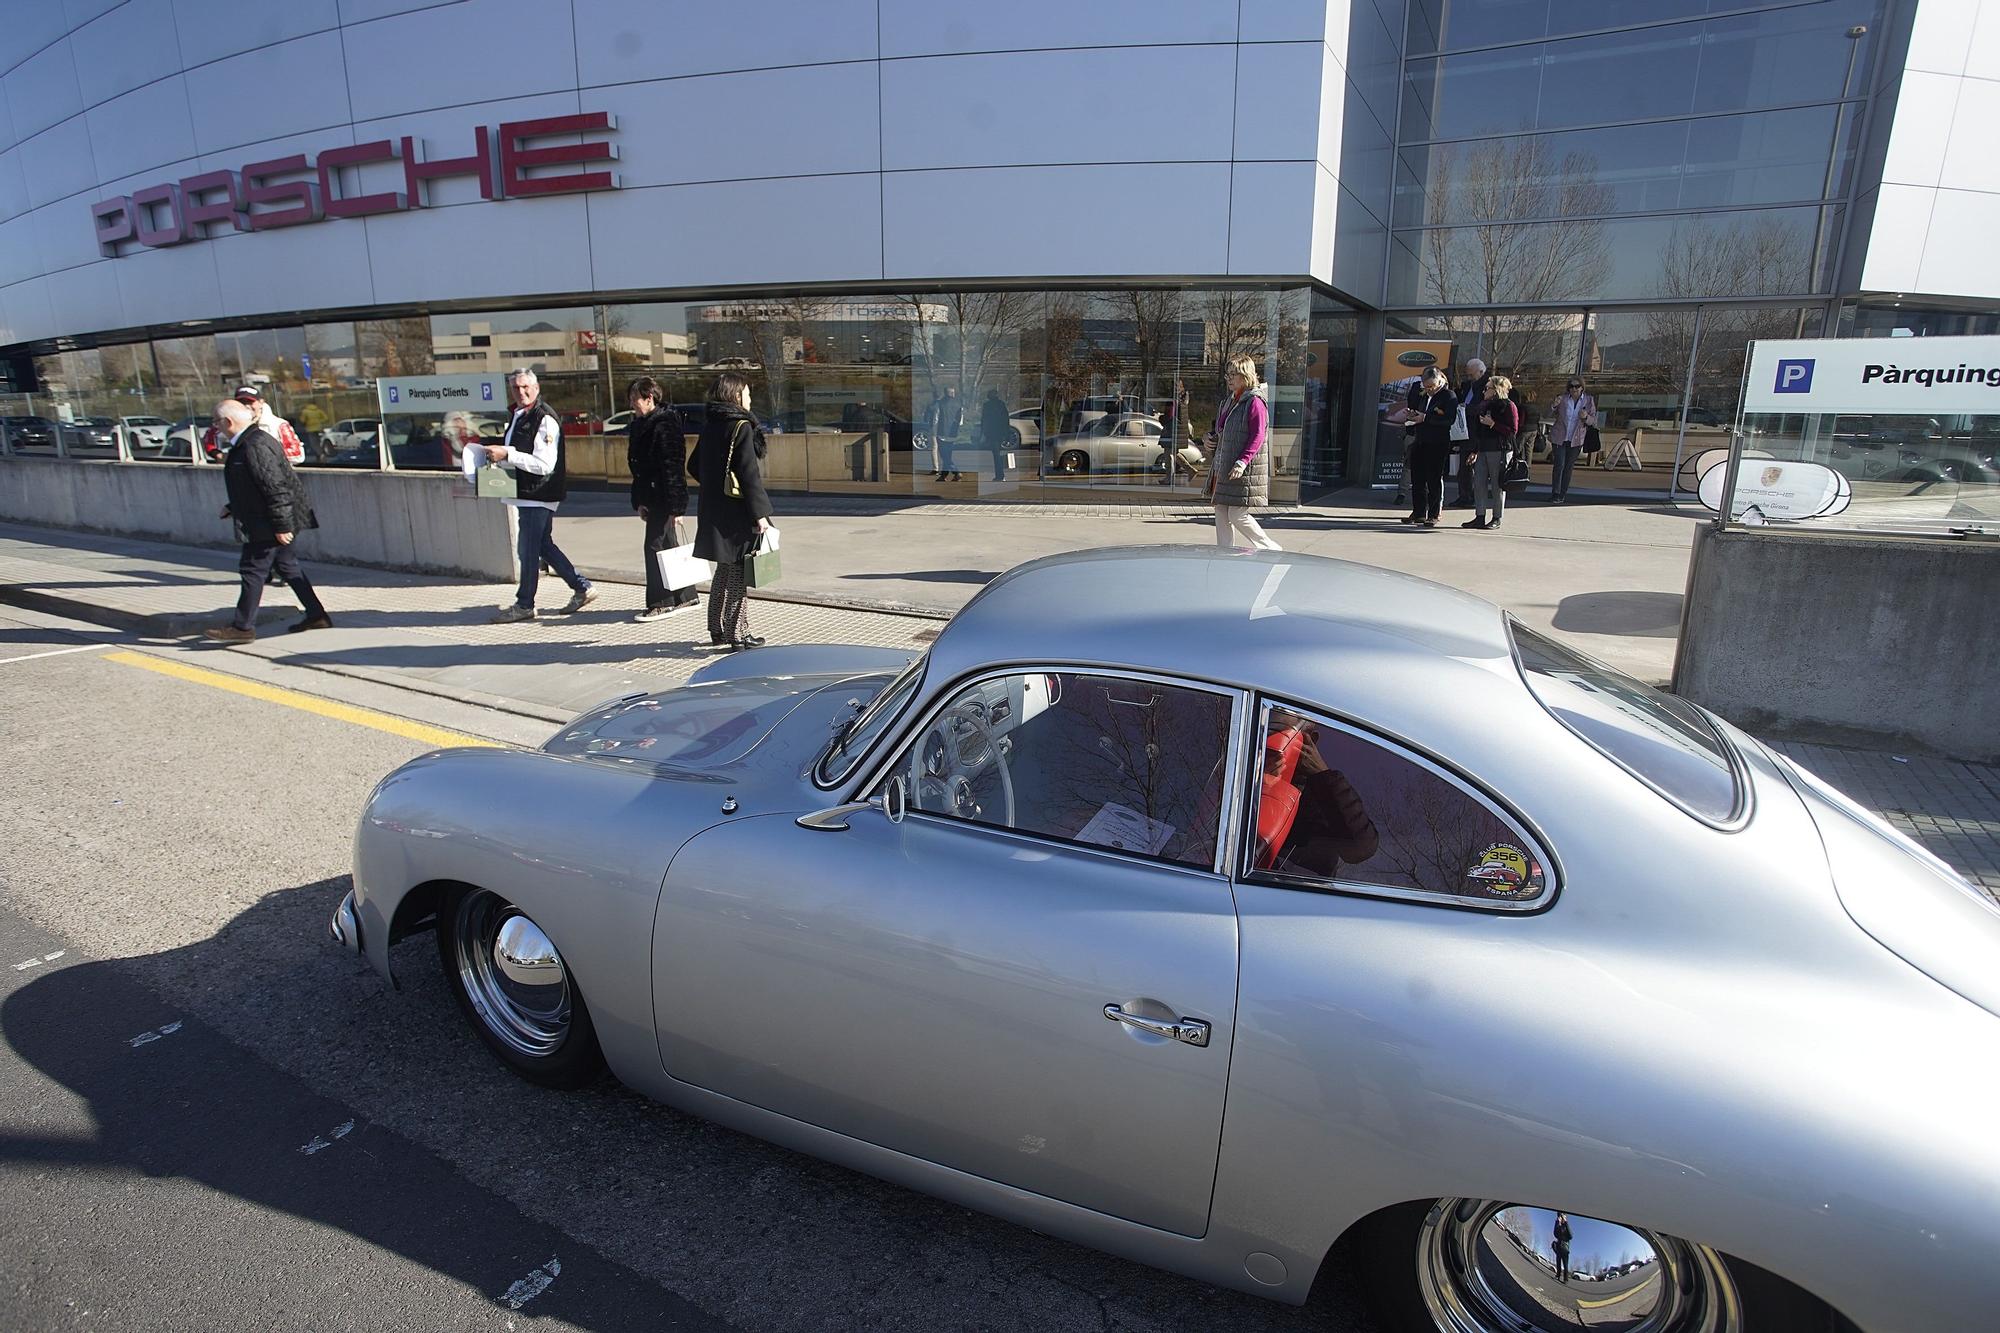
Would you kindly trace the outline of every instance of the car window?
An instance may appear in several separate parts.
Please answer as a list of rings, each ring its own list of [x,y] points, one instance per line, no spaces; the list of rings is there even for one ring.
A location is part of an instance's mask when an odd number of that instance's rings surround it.
[[[1645,685],[1510,620],[1516,654],[1528,686],[1545,708],[1576,735],[1689,813],[1711,824],[1726,825],[1741,818],[1746,795],[1732,750],[1699,709],[1683,700]]]
[[[928,659],[928,653],[914,659],[864,707],[848,726],[846,718],[836,725],[837,729],[818,765],[817,776],[822,787],[834,785],[849,775],[860,758],[865,755],[885,729],[900,715],[922,680]]]
[[[1266,703],[1259,724],[1261,774],[1257,781],[1254,824],[1245,840],[1249,876],[1307,886],[1362,891],[1462,905],[1514,907],[1539,903],[1549,891],[1546,858],[1510,817],[1436,765],[1330,719]]]
[[[960,690],[924,723],[890,772],[906,781],[909,807],[915,811],[1203,868],[1213,866],[1223,799],[1232,707],[1230,698],[1219,693],[1138,677],[1065,671],[996,675]]]

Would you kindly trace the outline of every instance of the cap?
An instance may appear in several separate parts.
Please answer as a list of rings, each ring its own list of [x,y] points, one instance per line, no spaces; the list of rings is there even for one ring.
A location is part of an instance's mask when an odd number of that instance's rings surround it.
[[[261,391],[254,385],[247,385],[238,386],[233,395],[238,398],[248,397],[253,398],[261,398]]]

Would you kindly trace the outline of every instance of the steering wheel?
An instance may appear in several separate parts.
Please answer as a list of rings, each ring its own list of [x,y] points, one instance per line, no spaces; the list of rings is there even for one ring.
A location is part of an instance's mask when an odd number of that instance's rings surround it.
[[[1011,828],[1015,820],[1015,803],[1010,771],[1000,742],[980,710],[972,703],[959,703],[943,711],[923,732],[912,749],[908,779],[916,809],[989,822],[972,784],[991,770],[998,774],[1002,808],[1000,825]]]

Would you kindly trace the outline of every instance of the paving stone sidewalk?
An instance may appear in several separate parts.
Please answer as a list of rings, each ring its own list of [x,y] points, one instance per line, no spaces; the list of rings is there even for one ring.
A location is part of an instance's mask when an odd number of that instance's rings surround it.
[[[706,645],[705,610],[696,607],[645,625],[631,620],[644,602],[641,586],[600,581],[598,599],[581,614],[507,626],[485,623],[512,596],[511,586],[318,564],[311,571],[339,627],[299,636],[281,632],[299,614],[288,589],[268,589],[258,642],[240,649],[280,664],[356,677],[557,722],[625,688],[655,688],[683,681],[714,655]],[[0,600],[168,637],[186,636],[225,618],[239,586],[232,553],[0,523]],[[2000,899],[2000,767],[1781,741],[1773,746],[1847,792]],[[850,643],[916,652],[935,636],[945,617],[758,598],[751,603],[752,626],[775,644]],[[542,601],[556,606],[565,590],[551,580]]]

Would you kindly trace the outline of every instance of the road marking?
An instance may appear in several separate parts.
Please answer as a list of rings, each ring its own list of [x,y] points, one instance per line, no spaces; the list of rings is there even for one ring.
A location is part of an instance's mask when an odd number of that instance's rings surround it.
[[[102,644],[88,644],[57,649],[0,659],[0,665],[80,652],[98,651],[110,645]]]
[[[438,747],[498,747],[496,742],[403,719],[374,710],[330,701],[281,687],[272,686],[141,653],[121,650],[107,654],[105,660],[139,668],[400,736]]]
[[[34,957],[13,965],[13,971],[24,972],[36,966],[55,961],[63,956],[66,951],[60,950],[38,957]]]
[[[513,1283],[500,1299],[512,1309],[517,1310],[544,1292],[561,1272],[560,1258],[552,1257],[545,1265],[532,1271],[527,1277]]]
[[[308,1143],[301,1146],[298,1150],[303,1155],[311,1156],[332,1146],[333,1142],[345,1137],[354,1130],[356,1122],[351,1119],[330,1131],[330,1139],[316,1135]]]
[[[1579,1310],[1595,1309],[1629,1300],[1641,1293],[1659,1279],[1660,1275],[1657,1271],[1638,1286],[1616,1296],[1591,1300],[1578,1300],[1576,1304]]]
[[[177,1020],[156,1030],[142,1033],[128,1040],[128,1045],[134,1049],[173,1034],[182,1028],[183,1021]]]

